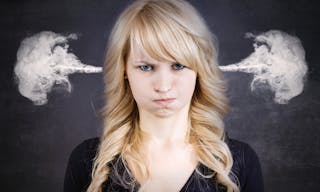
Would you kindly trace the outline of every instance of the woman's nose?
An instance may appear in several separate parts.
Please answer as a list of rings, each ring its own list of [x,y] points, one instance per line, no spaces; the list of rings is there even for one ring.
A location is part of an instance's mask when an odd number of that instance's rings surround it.
[[[154,80],[154,88],[156,92],[163,93],[170,91],[172,87],[172,83],[173,79],[172,74],[169,73],[171,72],[164,71],[160,71],[156,74],[156,78]]]

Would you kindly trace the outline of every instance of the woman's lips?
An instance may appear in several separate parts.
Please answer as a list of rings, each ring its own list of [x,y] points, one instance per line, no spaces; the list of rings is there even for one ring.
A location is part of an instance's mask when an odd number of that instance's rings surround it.
[[[168,105],[176,100],[175,98],[168,98],[166,99],[160,99],[152,100],[157,104],[163,106],[167,106]]]

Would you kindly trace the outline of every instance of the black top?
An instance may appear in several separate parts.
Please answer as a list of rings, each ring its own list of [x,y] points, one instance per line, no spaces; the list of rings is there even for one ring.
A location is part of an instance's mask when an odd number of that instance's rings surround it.
[[[226,142],[229,147],[233,157],[234,163],[232,167],[232,171],[237,177],[240,183],[241,192],[263,192],[263,183],[260,164],[257,156],[253,149],[248,144],[232,139],[227,139]],[[96,154],[99,143],[99,138],[92,138],[94,139],[89,139],[83,142],[73,150],[69,159],[64,182],[64,192],[85,192],[90,184],[91,180],[91,175],[93,160]],[[216,183],[214,177],[210,178],[204,178],[194,171],[180,191],[183,192],[205,192],[226,191],[224,186]],[[130,190],[120,184],[112,175],[112,167],[111,169],[109,178],[104,185],[104,192],[126,192]],[[201,173],[208,174],[213,172],[210,169],[201,164],[199,164],[197,168]],[[137,189],[133,190],[137,192]]]

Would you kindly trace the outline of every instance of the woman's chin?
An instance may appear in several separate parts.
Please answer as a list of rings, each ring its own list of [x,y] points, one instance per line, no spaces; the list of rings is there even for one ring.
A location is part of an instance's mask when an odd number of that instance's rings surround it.
[[[153,112],[154,116],[155,116],[159,118],[168,118],[175,114],[175,110],[168,108],[160,108]]]

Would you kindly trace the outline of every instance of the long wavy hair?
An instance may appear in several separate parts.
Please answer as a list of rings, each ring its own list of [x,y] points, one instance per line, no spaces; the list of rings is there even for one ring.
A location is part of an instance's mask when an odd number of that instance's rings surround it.
[[[217,64],[217,50],[214,44],[214,39],[203,19],[193,7],[185,1],[179,0],[137,0],[124,10],[117,20],[109,38],[104,68],[106,105],[103,110],[104,122],[104,129],[97,154],[94,162],[92,174],[92,181],[87,192],[102,192],[103,184],[110,178],[111,166],[123,165],[131,179],[140,174],[146,181],[149,177],[149,173],[146,160],[146,154],[141,150],[143,146],[142,142],[143,134],[139,126],[139,115],[137,106],[132,95],[125,71],[127,59],[134,42],[139,43],[153,59],[165,61],[175,61],[188,66],[197,73],[196,87],[192,99],[189,114],[188,142],[193,146],[199,162],[215,172],[211,175],[200,175],[204,177],[215,177],[217,182],[226,187],[228,191],[239,191],[237,179],[232,176],[231,168],[233,164],[232,154],[224,141],[224,125],[222,120],[228,109],[227,99],[225,95],[225,85]],[[129,180],[121,173],[115,174],[123,184],[133,187],[138,183],[133,179]]]

